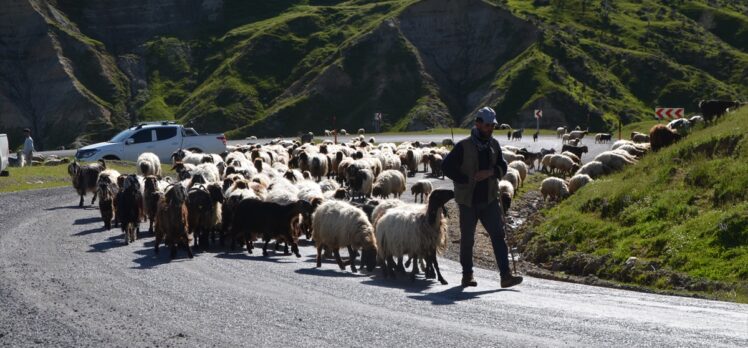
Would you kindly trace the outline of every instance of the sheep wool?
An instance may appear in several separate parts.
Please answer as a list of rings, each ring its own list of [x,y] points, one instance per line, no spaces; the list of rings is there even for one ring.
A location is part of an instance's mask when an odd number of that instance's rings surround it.
[[[343,247],[349,247],[353,250],[363,249],[362,260],[370,272],[376,264],[376,239],[373,226],[369,221],[364,211],[347,203],[333,200],[321,204],[315,211],[312,218],[313,239],[317,250],[317,267],[321,267],[321,251],[323,246],[333,251],[341,269],[345,269],[345,265],[341,261],[338,250]],[[354,264],[355,253],[350,262],[352,271],[357,272]]]
[[[540,190],[543,197],[545,201],[548,198],[559,201],[569,196],[569,190],[567,185],[565,181],[561,179],[554,177],[550,177],[543,180],[541,184]]]

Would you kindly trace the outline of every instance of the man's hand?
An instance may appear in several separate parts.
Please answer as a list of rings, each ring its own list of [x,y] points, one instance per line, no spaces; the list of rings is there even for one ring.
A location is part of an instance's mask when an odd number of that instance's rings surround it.
[[[484,180],[494,175],[494,171],[492,170],[480,170],[482,171],[478,171],[474,176],[474,180],[477,182],[483,181]]]

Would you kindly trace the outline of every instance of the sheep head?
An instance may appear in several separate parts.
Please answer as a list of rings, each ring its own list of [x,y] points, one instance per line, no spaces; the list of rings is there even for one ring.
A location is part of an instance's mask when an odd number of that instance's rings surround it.
[[[74,161],[74,162],[69,164],[67,169],[70,176],[73,177],[75,176],[80,169],[80,165],[76,162],[78,161]]]
[[[436,216],[437,209],[442,208],[449,200],[453,199],[455,195],[453,190],[445,189],[436,189],[429,195],[427,211],[428,215],[428,220],[429,224],[433,225],[436,223],[437,215]]]

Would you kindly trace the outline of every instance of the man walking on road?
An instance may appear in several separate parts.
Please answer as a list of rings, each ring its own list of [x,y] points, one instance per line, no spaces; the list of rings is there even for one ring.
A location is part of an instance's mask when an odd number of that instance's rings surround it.
[[[24,143],[23,152],[24,161],[26,165],[31,166],[32,164],[34,148],[33,140],[31,137],[31,131],[28,127],[23,130],[26,139]]]
[[[503,218],[499,205],[498,182],[507,170],[507,164],[503,157],[499,142],[491,136],[497,122],[494,110],[489,107],[484,107],[477,112],[474,126],[469,137],[458,142],[444,160],[442,166],[444,174],[454,181],[455,200],[458,204],[461,236],[460,243],[460,261],[463,271],[462,286],[478,286],[473,276],[473,250],[476,225],[479,219],[490,237],[501,278],[501,287],[505,288],[520,284],[524,278],[510,274],[507,245],[505,241]]]

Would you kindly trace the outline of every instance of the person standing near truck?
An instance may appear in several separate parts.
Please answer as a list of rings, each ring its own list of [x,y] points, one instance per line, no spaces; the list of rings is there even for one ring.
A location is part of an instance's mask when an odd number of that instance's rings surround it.
[[[31,136],[31,131],[28,127],[23,130],[25,138],[26,138],[24,142],[23,150],[24,163],[30,166],[32,165],[33,155],[34,150],[35,152],[33,140]]]

